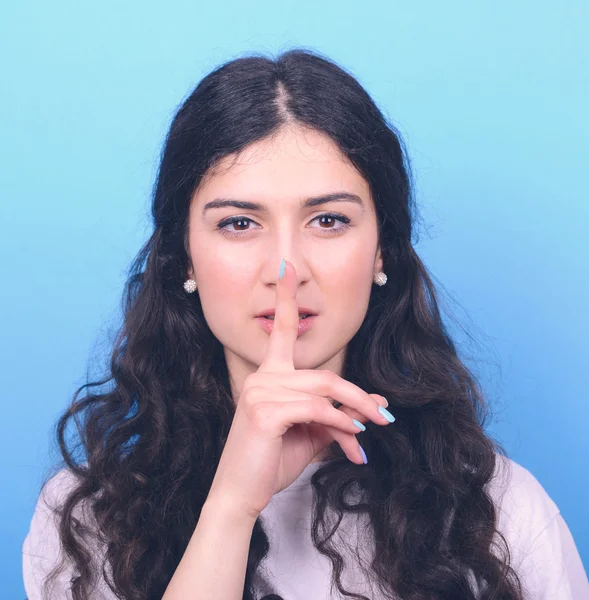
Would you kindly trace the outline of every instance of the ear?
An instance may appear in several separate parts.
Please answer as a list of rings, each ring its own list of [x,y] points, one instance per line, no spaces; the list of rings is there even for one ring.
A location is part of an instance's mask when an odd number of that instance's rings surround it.
[[[190,279],[195,279],[194,274],[194,269],[192,265],[191,261],[189,261],[187,271],[187,278]]]
[[[382,255],[381,250],[379,245],[375,259],[374,268],[374,272],[375,274],[381,271],[383,271],[383,266]]]

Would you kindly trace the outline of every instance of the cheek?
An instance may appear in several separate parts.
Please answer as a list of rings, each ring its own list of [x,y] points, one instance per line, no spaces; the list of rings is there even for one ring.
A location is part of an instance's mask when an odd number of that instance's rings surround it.
[[[197,281],[206,282],[206,292],[208,296],[221,295],[231,289],[237,289],[249,279],[255,267],[250,261],[245,259],[244,250],[239,251],[239,245],[223,244],[219,242],[206,243],[207,239],[205,235],[202,244],[195,244],[191,249],[194,264],[197,271]]]
[[[320,266],[323,284],[329,289],[331,295],[346,296],[341,299],[357,304],[358,296],[365,292],[370,293],[370,284],[373,278],[374,260],[374,252],[368,243],[363,246],[355,245],[347,248],[343,247],[333,252],[326,253],[322,256]]]
[[[357,281],[367,274],[371,275],[374,263],[374,259],[376,250],[374,241],[370,235],[363,231],[357,233],[353,231],[351,234],[342,236],[341,240],[336,240],[331,244],[327,244],[324,251],[321,252],[321,264],[325,265],[322,269],[328,268],[331,272],[347,279]]]
[[[233,327],[239,319],[239,311],[234,310],[241,299],[246,299],[251,292],[251,280],[252,274],[241,263],[236,267],[236,262],[219,255],[213,255],[194,263],[198,265],[197,277],[198,281],[206,282],[206,285],[199,286],[199,295],[204,315],[212,331],[217,335],[223,330]]]
[[[226,255],[220,252],[212,251],[210,256],[198,263],[198,279],[207,282],[206,288],[213,288],[218,291],[240,290],[251,281],[255,271],[255,265],[248,260],[244,260],[244,254],[238,255]]]
[[[367,311],[372,288],[373,272],[373,257],[369,256],[363,261],[356,256],[340,267],[331,269],[323,273],[321,287],[325,305],[329,310],[329,316],[330,322],[340,324],[342,335],[347,336],[358,329],[363,321]]]

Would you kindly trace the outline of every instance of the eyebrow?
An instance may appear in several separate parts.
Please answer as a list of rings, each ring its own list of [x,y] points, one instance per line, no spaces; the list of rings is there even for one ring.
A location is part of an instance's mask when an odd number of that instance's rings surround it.
[[[343,201],[350,202],[360,205],[364,211],[364,204],[362,200],[358,195],[346,192],[338,192],[315,197],[308,198],[300,203],[300,209],[326,204],[330,202]],[[268,208],[262,204],[253,202],[231,199],[218,198],[205,204],[202,211],[203,218],[208,209],[219,208],[230,206],[236,208],[264,213],[268,213]]]

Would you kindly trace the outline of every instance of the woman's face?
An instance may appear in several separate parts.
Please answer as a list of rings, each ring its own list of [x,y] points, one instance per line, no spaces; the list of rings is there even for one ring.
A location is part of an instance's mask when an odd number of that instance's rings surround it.
[[[317,131],[291,126],[272,138],[253,143],[236,156],[225,157],[202,181],[192,200],[189,225],[190,258],[193,268],[186,275],[195,279],[204,315],[211,330],[224,347],[228,367],[234,389],[240,390],[243,379],[258,368],[264,356],[269,336],[254,317],[264,310],[274,308],[276,289],[282,257],[291,262],[297,271],[297,305],[310,308],[317,315],[310,329],[296,339],[294,351],[296,369],[329,369],[341,374],[347,344],[358,330],[366,314],[374,274],[383,268],[378,246],[376,215],[368,184],[330,138]],[[344,192],[358,196],[362,204],[343,199],[313,206],[301,206],[309,198]],[[260,204],[260,210],[230,206],[205,208],[218,198]],[[339,213],[347,224],[325,213]]]

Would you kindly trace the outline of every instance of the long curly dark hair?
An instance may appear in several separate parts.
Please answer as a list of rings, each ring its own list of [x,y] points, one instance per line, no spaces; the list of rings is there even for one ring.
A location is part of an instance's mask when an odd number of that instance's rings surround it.
[[[507,452],[482,429],[490,412],[475,376],[461,360],[441,316],[440,301],[431,276],[411,245],[417,214],[409,159],[401,138],[354,76],[318,52],[292,48],[273,59],[256,54],[230,60],[204,77],[175,113],[164,145],[152,201],[153,232],[130,266],[123,299],[124,316],[110,359],[108,377],[82,385],[55,426],[59,451],[76,482],[59,512],[59,534],[66,558],[74,562],[73,599],[89,598],[96,577],[103,577],[120,599],[160,600],[180,561],[198,521],[231,426],[235,408],[222,346],[209,329],[197,294],[186,294],[182,287],[189,267],[188,220],[190,200],[205,174],[218,160],[278,131],[287,121],[327,133],[368,182],[376,207],[379,239],[388,285],[373,288],[365,320],[349,344],[342,376],[367,392],[385,395],[397,420],[391,428],[370,424],[357,436],[370,459],[367,465],[352,464],[337,444],[332,444],[333,460],[322,463],[311,479],[314,495],[312,537],[317,550],[329,558],[333,564],[332,584],[343,594],[363,600],[367,597],[345,591],[340,577],[345,566],[325,524],[325,511],[366,513],[372,526],[376,551],[371,563],[371,575],[386,596],[414,600],[522,599],[522,585],[510,562],[509,545],[496,528],[497,509],[484,487],[494,475],[497,458]],[[254,575],[270,549],[262,516],[253,527],[243,599],[254,600]],[[358,483],[367,500],[354,506],[345,501],[345,492]],[[74,509],[83,504],[90,507],[94,526],[77,519]],[[89,541],[94,536],[103,546],[105,559],[99,566]],[[78,435],[66,443],[66,426],[73,417]]]

